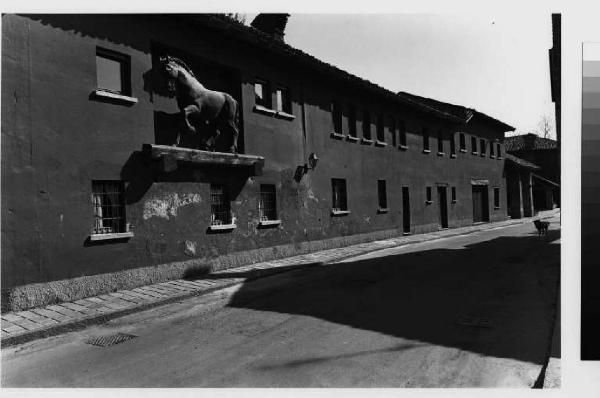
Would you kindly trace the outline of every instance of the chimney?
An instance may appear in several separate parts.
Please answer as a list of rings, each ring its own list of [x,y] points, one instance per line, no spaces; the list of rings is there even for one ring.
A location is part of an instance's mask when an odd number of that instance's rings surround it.
[[[287,22],[290,14],[284,13],[280,14],[272,13],[262,13],[257,15],[253,21],[252,20],[251,26],[273,37],[278,40],[283,41],[284,33]]]

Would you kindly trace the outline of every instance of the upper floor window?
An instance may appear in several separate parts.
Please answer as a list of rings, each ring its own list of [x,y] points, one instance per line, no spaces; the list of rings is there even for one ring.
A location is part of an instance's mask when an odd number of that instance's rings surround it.
[[[124,183],[121,181],[102,181],[94,180],[92,183],[92,196],[93,218],[92,235],[103,235],[124,233],[129,232],[126,221],[126,212],[124,192]]]
[[[494,187],[493,190],[493,197],[494,209],[499,209],[500,207],[500,188],[498,187]]]
[[[486,148],[486,140],[484,139],[480,139],[480,152],[481,156],[486,156],[487,151]]]
[[[277,220],[276,190],[275,185],[271,184],[261,184],[260,189],[259,211],[259,215],[260,221],[270,221]]]
[[[502,158],[502,151],[501,153],[502,148],[500,143],[497,143],[496,145],[497,149],[496,154],[497,154],[497,158],[500,159]]]
[[[442,131],[438,131],[437,138],[437,140],[438,154],[442,155],[444,152],[443,138],[443,134]]]
[[[343,134],[342,129],[342,113],[341,108],[339,102],[335,101],[332,101],[331,106],[332,119],[333,123],[334,132],[338,134]]]
[[[130,57],[127,55],[99,47],[96,47],[96,64],[97,86],[98,91],[111,93],[123,96],[131,96]]]
[[[396,130],[396,122],[394,117],[390,117],[390,123],[389,128],[392,141],[392,145],[395,147],[397,145]]]
[[[363,117],[362,124],[363,138],[370,140],[371,138],[371,121],[369,112],[365,110],[364,112],[363,110]]]
[[[425,126],[423,129],[423,151],[428,153],[429,152],[430,152],[429,132],[427,128]]]
[[[356,137],[357,136],[356,123],[356,109],[352,104],[349,108],[348,113],[348,135],[352,137]]]
[[[478,153],[477,150],[477,138],[473,136],[471,138],[471,148],[472,154],[476,155]]]
[[[493,158],[494,158],[495,154],[494,151],[495,153],[494,146],[495,148],[495,143],[490,143],[490,157]]]
[[[288,114],[292,114],[292,109],[291,102],[290,93],[289,89],[285,87],[280,86],[275,89],[276,106],[275,110],[279,112],[283,112]]]
[[[402,119],[399,124],[399,136],[400,146],[405,148],[407,147],[407,143],[406,130],[405,123]]]
[[[269,85],[266,80],[256,79],[254,84],[255,102],[256,105],[265,107],[266,108],[271,108],[271,95]]]
[[[465,134],[463,133],[459,133],[459,147],[461,152],[466,152],[466,141]]]
[[[384,128],[384,121],[383,117],[381,114],[377,115],[377,125],[376,127],[377,141],[383,142],[385,141]]]
[[[450,136],[450,151],[451,157],[455,157],[456,156],[455,139],[455,135],[453,132]]]

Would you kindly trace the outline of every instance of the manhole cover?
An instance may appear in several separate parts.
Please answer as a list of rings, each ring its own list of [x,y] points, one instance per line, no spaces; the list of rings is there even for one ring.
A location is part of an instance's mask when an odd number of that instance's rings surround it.
[[[103,336],[91,339],[86,341],[87,344],[93,345],[101,347],[107,347],[118,344],[131,339],[132,339],[138,336],[124,333],[118,333],[113,335]]]

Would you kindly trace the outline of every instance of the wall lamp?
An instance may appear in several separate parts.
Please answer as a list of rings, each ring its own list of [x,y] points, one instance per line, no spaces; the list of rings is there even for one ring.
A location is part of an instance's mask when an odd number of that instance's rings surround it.
[[[306,163],[302,166],[298,166],[295,173],[294,179],[298,182],[302,179],[303,175],[307,174],[309,170],[314,170],[316,167],[319,160],[319,159],[315,153],[311,153],[308,158],[308,163]]]

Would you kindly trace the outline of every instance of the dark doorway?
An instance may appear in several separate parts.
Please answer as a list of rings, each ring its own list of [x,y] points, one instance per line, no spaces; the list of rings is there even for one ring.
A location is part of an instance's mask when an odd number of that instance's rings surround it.
[[[410,209],[409,188],[407,187],[402,187],[402,194],[403,228],[403,233],[410,233],[410,226],[411,222],[410,217]]]
[[[440,215],[440,223],[442,228],[448,228],[448,223],[447,194],[447,190],[445,186],[438,186],[437,189],[438,195],[438,199]]]
[[[481,222],[485,222],[489,221],[488,194],[487,190],[487,186],[483,185],[473,185],[472,188],[473,212],[473,223]]]

